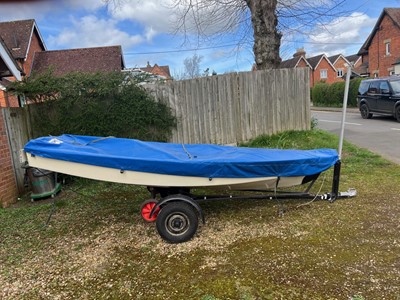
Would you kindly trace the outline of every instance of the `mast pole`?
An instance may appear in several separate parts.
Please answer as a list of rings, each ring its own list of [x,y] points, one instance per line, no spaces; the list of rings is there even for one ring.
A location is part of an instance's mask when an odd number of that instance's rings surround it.
[[[339,146],[338,151],[339,155],[339,159],[341,159],[342,155],[343,142],[344,138],[344,134],[345,122],[347,106],[348,98],[349,86],[350,82],[352,65],[350,64],[347,66],[346,79],[343,102],[342,114],[341,129],[339,140]]]

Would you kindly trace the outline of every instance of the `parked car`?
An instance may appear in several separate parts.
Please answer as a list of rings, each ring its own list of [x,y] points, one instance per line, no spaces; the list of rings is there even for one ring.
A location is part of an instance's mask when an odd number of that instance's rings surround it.
[[[367,119],[372,118],[373,113],[382,114],[389,114],[393,116],[400,122],[400,77],[396,76],[376,79],[370,79],[362,81],[359,88],[357,99],[357,104],[361,114],[362,118]]]

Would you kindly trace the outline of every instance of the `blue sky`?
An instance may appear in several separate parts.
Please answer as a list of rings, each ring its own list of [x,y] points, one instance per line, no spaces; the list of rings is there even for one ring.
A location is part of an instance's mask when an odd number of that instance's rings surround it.
[[[249,71],[254,60],[252,52],[251,35],[248,41],[238,46],[236,42],[237,36],[232,34],[209,41],[202,41],[198,43],[184,44],[183,36],[179,34],[172,34],[174,27],[171,22],[176,16],[175,11],[169,7],[174,0],[121,0],[120,5],[116,7],[111,5],[107,6],[102,0],[39,0],[35,1],[0,1],[0,21],[6,21],[26,19],[35,19],[48,50],[116,45],[122,45],[126,67],[136,67],[145,66],[148,61],[150,64],[169,65],[173,76],[179,76],[184,70],[183,62],[186,57],[190,57],[196,54],[202,56],[201,69],[215,70],[219,74],[232,71]],[[296,49],[303,47],[309,56],[325,53],[331,55],[342,53],[346,55],[355,54],[367,37],[384,7],[400,7],[400,0],[348,0],[345,9],[349,11],[345,17],[333,19],[323,26],[313,24],[310,34],[306,36],[283,33],[281,49],[281,55],[283,59],[291,58]],[[319,0],[326,3],[331,0]],[[216,27],[224,24],[215,24]]]

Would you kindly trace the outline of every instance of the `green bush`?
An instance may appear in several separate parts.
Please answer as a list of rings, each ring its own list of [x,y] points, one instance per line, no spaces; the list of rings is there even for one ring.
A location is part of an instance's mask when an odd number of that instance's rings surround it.
[[[328,104],[329,91],[328,93],[329,84],[322,82],[315,84],[314,87],[313,86],[311,95],[312,93],[313,104],[317,106],[323,106]]]
[[[344,93],[345,87],[345,82],[343,81],[339,82],[336,82],[330,85],[329,86],[328,90],[329,96],[329,106],[341,107],[343,102]]]
[[[73,73],[60,77],[53,76],[51,71],[15,84],[10,88],[17,94],[23,94],[37,104],[29,105],[33,122],[33,129],[35,136],[69,134],[134,138],[145,140],[167,141],[170,137],[172,130],[176,125],[176,119],[172,115],[170,110],[165,104],[155,101],[141,86],[137,85],[134,78],[127,77],[121,73],[101,73],[93,74]]]
[[[311,93],[311,98],[314,105],[317,106],[342,107],[344,94],[345,85],[345,81],[340,81],[332,84],[322,83],[318,83],[312,88]],[[348,107],[357,107],[357,96],[358,90],[360,83],[365,78],[355,78],[350,81],[349,87],[348,100]]]
[[[348,99],[348,106],[351,107],[356,107],[357,105],[357,97],[358,91],[361,81],[362,81],[368,78],[355,78],[350,81]]]

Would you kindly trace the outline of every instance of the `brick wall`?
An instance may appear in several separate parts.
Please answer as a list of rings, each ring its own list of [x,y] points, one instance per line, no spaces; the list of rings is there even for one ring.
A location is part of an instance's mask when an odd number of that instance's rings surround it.
[[[8,102],[7,100],[5,91],[1,90],[0,91],[0,107],[7,107]]]
[[[15,177],[13,170],[11,155],[8,139],[5,126],[5,122],[1,108],[0,109],[0,204],[2,207],[6,207],[15,202],[18,195]]]
[[[313,79],[312,86],[322,80],[323,81],[330,84],[337,81],[337,73],[336,71],[328,61],[326,58],[323,58],[316,69],[313,72]],[[327,70],[327,78],[322,78],[321,80],[320,73],[321,75],[321,70]]]
[[[23,64],[23,69],[27,76],[29,76],[31,71],[32,66],[35,53],[36,52],[40,52],[44,50],[41,45],[38,35],[37,31],[35,30],[32,36],[29,49],[27,55],[27,56]]]
[[[19,107],[19,104],[18,97],[14,95],[1,90],[0,91],[0,107]]]
[[[370,46],[368,50],[369,62],[369,71],[372,77],[376,72],[379,77],[388,76],[394,69],[393,63],[395,63],[397,58],[400,57],[400,30],[386,14],[381,21],[380,25],[380,29],[375,34],[371,42]],[[390,54],[386,56],[386,46],[385,44],[390,41]],[[365,58],[362,59],[365,61]]]
[[[338,58],[334,65],[337,70],[341,69],[343,73],[343,76],[347,71],[347,62],[341,57]],[[337,77],[336,80],[336,82],[344,80],[340,77]]]

